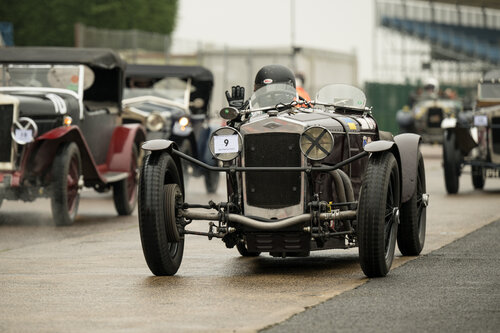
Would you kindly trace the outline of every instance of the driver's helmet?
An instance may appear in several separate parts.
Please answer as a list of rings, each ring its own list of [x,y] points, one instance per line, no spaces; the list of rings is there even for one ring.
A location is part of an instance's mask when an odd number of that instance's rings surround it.
[[[254,91],[255,91],[266,85],[278,83],[283,83],[287,84],[296,88],[295,76],[293,72],[288,67],[281,65],[266,65],[259,70],[256,75],[254,85]]]
[[[427,78],[424,83],[424,89],[426,92],[437,93],[439,90],[439,84],[438,80],[432,77],[428,78]]]

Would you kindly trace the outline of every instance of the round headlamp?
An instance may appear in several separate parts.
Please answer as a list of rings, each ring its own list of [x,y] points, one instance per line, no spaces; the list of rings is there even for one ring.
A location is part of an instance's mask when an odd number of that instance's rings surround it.
[[[186,117],[181,117],[179,120],[179,124],[181,127],[182,128],[186,127],[189,123],[189,119]]]
[[[316,161],[321,160],[325,158],[331,153],[333,149],[334,143],[333,137],[329,130],[323,127],[318,126],[314,126],[307,129],[301,134],[300,141],[300,148],[302,152],[308,159]]]
[[[155,132],[160,131],[164,126],[164,121],[162,117],[158,114],[156,113],[152,113],[147,117],[146,122],[146,126],[148,130]]]
[[[242,149],[242,138],[239,132],[233,128],[229,127],[223,127],[218,129],[211,135],[209,143],[209,148],[213,156],[217,159],[223,161],[230,161],[234,159],[238,156]]]

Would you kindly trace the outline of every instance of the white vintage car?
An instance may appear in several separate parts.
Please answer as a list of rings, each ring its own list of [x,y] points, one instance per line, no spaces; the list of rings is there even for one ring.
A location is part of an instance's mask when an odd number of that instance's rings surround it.
[[[487,73],[478,84],[478,95],[476,105],[467,122],[460,121],[452,118],[443,121],[442,127],[444,128],[443,149],[445,185],[448,193],[453,194],[457,193],[459,188],[459,178],[465,165],[470,165],[473,185],[475,189],[483,189],[487,177],[500,177],[500,70],[494,70]]]

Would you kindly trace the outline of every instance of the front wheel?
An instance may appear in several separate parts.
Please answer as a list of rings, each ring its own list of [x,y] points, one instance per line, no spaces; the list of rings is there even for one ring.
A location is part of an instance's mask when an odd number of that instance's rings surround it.
[[[386,275],[390,269],[394,256],[399,218],[400,191],[399,172],[398,164],[392,153],[384,152],[373,156],[369,159],[361,192],[358,210],[358,234],[360,263],[363,271],[368,277],[381,277]]]
[[[80,178],[82,174],[81,167],[81,159],[78,147],[74,142],[62,144],[59,148],[53,162],[51,175],[52,181],[51,209],[55,224],[59,226],[72,224],[76,216],[78,210],[80,195],[80,190],[82,186]]]
[[[139,225],[143,252],[147,263],[152,273],[159,276],[174,275],[179,268],[182,260],[184,247],[184,237],[179,231],[182,227],[182,218],[177,218],[177,211],[182,204],[181,179],[176,165],[172,157],[166,152],[154,152],[145,157],[141,172],[139,183]]]
[[[425,240],[426,222],[426,209],[428,202],[428,194],[426,193],[425,170],[423,157],[420,151],[418,151],[418,157],[417,180],[414,192],[410,200],[401,205],[401,219],[398,231],[398,236],[397,238],[398,246],[402,254],[406,256],[412,256],[419,255],[423,248]]]
[[[132,153],[128,177],[114,184],[113,185],[113,196],[115,208],[119,215],[130,215],[135,208],[137,200],[137,195],[138,169],[138,158],[137,147],[134,145],[132,149]]]
[[[445,182],[446,189],[449,194],[457,194],[459,187],[459,180],[461,164],[461,155],[460,151],[456,147],[456,140],[455,133],[446,131],[444,134],[443,147],[443,166],[444,170]]]

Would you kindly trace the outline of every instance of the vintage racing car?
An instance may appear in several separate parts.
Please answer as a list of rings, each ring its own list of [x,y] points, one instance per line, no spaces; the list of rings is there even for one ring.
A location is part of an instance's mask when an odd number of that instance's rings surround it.
[[[327,86],[320,90],[313,102],[298,102],[295,88],[285,84],[278,83],[267,85],[255,91],[247,108],[242,110],[232,107],[224,107],[219,114],[229,122],[211,135],[209,145],[214,157],[220,162],[220,166],[210,166],[181,152],[172,140],[150,140],[141,147],[147,151],[142,167],[139,184],[139,224],[144,255],[150,270],[156,275],[174,275],[182,262],[186,234],[220,238],[228,248],[236,247],[242,256],[257,256],[264,251],[275,257],[307,256],[314,250],[359,248],[360,263],[365,274],[370,277],[385,276],[391,267],[397,241],[400,251],[405,255],[418,255],[424,246],[428,197],[426,191],[424,161],[419,148],[420,136],[413,134],[403,134],[396,136],[379,130],[369,108],[365,107],[366,99],[364,93],[357,88],[340,84]],[[226,172],[227,202],[201,204],[184,202],[185,194],[181,164],[183,158],[209,170]],[[189,224],[201,221],[209,223],[207,232],[190,230]]]
[[[126,78],[123,103],[125,123],[141,123],[147,128],[147,140],[156,139],[167,139],[175,142],[182,152],[206,163],[215,166],[216,162],[209,151],[207,143],[211,133],[216,129],[210,122],[209,106],[213,85],[213,75],[208,69],[198,66],[152,65],[129,64],[125,72]],[[204,176],[207,193],[215,193],[219,182],[219,173],[194,166],[192,164],[183,162],[184,172],[184,180],[191,176]]]
[[[415,102],[413,108],[405,107],[396,113],[396,119],[401,133],[416,133],[422,136],[422,142],[433,143],[441,143],[443,138],[443,130],[440,123],[446,118],[457,118],[463,109],[462,101],[455,99],[439,97],[424,96]]]
[[[494,70],[487,73],[478,84],[478,95],[474,110],[463,117],[444,119],[442,126],[444,130],[443,149],[443,165],[446,191],[451,194],[457,193],[459,189],[459,178],[465,165],[471,166],[472,185],[476,189],[483,189],[487,177],[500,177],[500,70]]]
[[[4,199],[32,201],[39,197],[50,197],[53,218],[56,225],[69,225],[74,221],[78,208],[81,189],[86,186],[101,192],[113,189],[114,206],[120,215],[129,215],[134,210],[137,200],[137,184],[140,159],[140,145],[145,139],[145,131],[140,124],[122,125],[121,106],[125,64],[117,54],[106,49],[47,48],[35,47],[0,48],[0,204]]]

